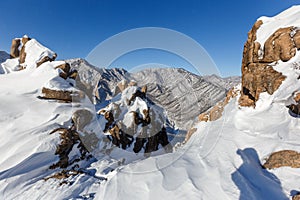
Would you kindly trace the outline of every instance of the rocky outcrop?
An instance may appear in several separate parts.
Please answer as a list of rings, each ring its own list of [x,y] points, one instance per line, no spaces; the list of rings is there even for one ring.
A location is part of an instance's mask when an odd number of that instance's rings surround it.
[[[122,101],[113,102],[106,108],[99,111],[98,114],[103,115],[106,122],[103,131],[108,134],[108,137],[113,144],[125,150],[133,144],[133,152],[138,153],[143,151],[147,157],[150,153],[159,149],[159,145],[165,148],[166,152],[170,150],[168,146],[169,142],[168,140],[166,128],[164,127],[163,115],[157,108],[151,107],[154,105],[150,105],[146,96],[147,87],[139,88],[135,86],[130,86],[123,91],[126,95],[131,94],[126,100],[123,94]]]
[[[74,95],[73,96],[73,92],[67,91],[55,90],[43,87],[42,90],[42,94],[44,95],[40,98],[46,99],[59,100],[65,102],[72,102],[72,99]]]
[[[271,95],[278,89],[282,82],[286,77],[281,73],[273,69],[273,66],[277,64],[277,61],[281,61],[285,62],[288,61],[296,55],[296,51],[300,49],[300,32],[298,28],[292,26],[276,29],[273,34],[268,37],[264,44],[261,44],[256,41],[257,37],[257,31],[263,23],[262,21],[257,21],[248,34],[248,38],[244,47],[242,67],[242,87],[241,96],[238,103],[242,106],[251,106],[255,107],[255,103],[259,98],[260,93],[265,92]],[[295,92],[294,99],[295,103],[293,103],[288,106],[290,113],[292,116],[300,114],[300,104],[299,106],[300,95]]]
[[[61,168],[66,168],[74,163],[79,161],[81,160],[88,159],[91,157],[87,155],[89,153],[87,149],[86,149],[79,136],[74,125],[74,124],[69,128],[61,128],[53,130],[50,134],[56,133],[57,131],[60,135],[60,139],[61,139],[59,146],[58,144],[56,149],[55,154],[59,156],[59,161],[56,163],[50,166],[50,169]],[[70,160],[69,155],[73,148],[77,143],[80,154],[77,158]]]
[[[262,44],[256,41],[257,35],[256,37],[257,31],[263,23],[260,19],[254,25],[248,34],[248,38],[244,46],[242,66],[242,87],[241,96],[238,103],[242,106],[255,106],[255,103],[259,98],[260,93],[267,92],[271,95],[278,89],[282,82],[286,77],[281,73],[273,69],[272,65],[280,60],[284,62],[288,61],[295,56],[296,52],[300,47],[300,33],[298,29],[294,27],[290,27],[280,28],[277,30]]]
[[[57,56],[55,53],[52,57],[46,56],[42,58],[37,62],[36,63],[36,67],[38,67],[44,63],[50,61],[50,62],[55,60]]]
[[[25,46],[28,41],[31,40],[31,39],[26,36],[25,36],[21,39],[22,43],[21,49],[19,55],[20,55],[19,62],[21,64],[23,64],[25,61],[26,57]]]
[[[15,39],[13,39],[12,42],[10,52],[10,58],[18,58],[20,54],[19,48],[21,44],[21,39],[17,38]]]
[[[292,199],[293,200],[300,200],[300,194],[297,194],[293,196]]]
[[[219,102],[214,106],[206,112],[202,113],[198,116],[199,121],[203,121],[205,122],[210,121],[214,121],[222,117],[223,111],[224,111],[224,107],[227,105],[230,100],[231,99],[237,96],[239,92],[240,91],[233,88],[232,89],[228,91],[224,100]]]
[[[25,35],[21,38],[17,38],[12,40],[12,42],[10,52],[10,58],[18,58],[19,64],[18,70],[19,68],[19,70],[27,68],[28,66],[33,67],[38,67],[44,63],[50,61],[50,62],[55,60],[57,56],[57,54],[51,51],[45,47],[40,44],[40,43],[33,39],[32,39]],[[27,64],[26,62],[26,57],[29,56],[30,58],[30,62],[29,60]]]
[[[263,166],[265,168],[272,169],[281,167],[285,167],[300,168],[300,153],[297,152],[292,150],[284,150],[276,152],[275,152],[270,155]]]

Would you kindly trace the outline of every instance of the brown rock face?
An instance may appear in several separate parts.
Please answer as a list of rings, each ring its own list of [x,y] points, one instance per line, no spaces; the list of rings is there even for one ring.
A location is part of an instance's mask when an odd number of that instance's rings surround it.
[[[271,95],[278,89],[281,84],[284,79],[285,81],[285,76],[273,69],[271,63],[281,60],[285,62],[289,60],[296,55],[296,49],[300,49],[300,32],[295,27],[291,27],[281,28],[277,30],[265,41],[263,49],[261,48],[261,44],[255,42],[256,38],[256,33],[259,28],[262,24],[262,21],[257,21],[252,28],[248,34],[248,38],[244,46],[242,66],[242,87],[241,96],[238,103],[242,106],[255,106],[255,103],[259,98],[260,93],[267,92]]]
[[[38,67],[42,64],[46,62],[50,61],[50,62],[55,60],[57,56],[56,54],[51,58],[47,56],[43,57],[43,58],[35,64],[37,64],[37,68]],[[24,61],[25,63],[25,58]],[[26,58],[26,55],[25,56]],[[21,64],[21,61],[20,62]]]
[[[297,92],[296,94],[295,92],[294,99],[296,103],[300,103],[300,92]]]
[[[199,121],[203,121],[205,122],[210,121],[214,121],[218,119],[223,116],[222,115],[224,110],[224,107],[229,103],[230,99],[231,99],[237,96],[239,91],[238,90],[234,90],[234,88],[233,88],[228,91],[224,100],[219,102],[213,107],[208,111],[200,114],[198,117]]]
[[[25,61],[26,55],[25,48],[25,44],[31,39],[27,37],[23,37],[22,40],[22,47],[20,52],[20,56],[19,60],[20,64],[24,63]]]
[[[42,90],[43,97],[41,98],[45,99],[49,99],[60,100],[66,102],[72,102],[73,94],[72,92],[68,91],[64,91],[54,90],[43,87]]]
[[[300,194],[297,194],[293,196],[292,199],[293,200],[300,200]]]
[[[69,64],[68,63],[64,63],[60,65],[55,67],[55,69],[60,69],[63,71],[58,75],[61,77],[65,79],[67,79],[70,74],[70,70],[71,68]]]
[[[291,32],[292,32],[294,28],[292,27],[288,27],[286,28],[281,28],[279,29],[272,35],[266,40],[264,47],[264,56],[262,60],[264,62],[269,63],[280,60],[285,61],[287,61],[294,57],[296,52],[296,46],[291,36]]]
[[[279,151],[271,154],[264,165],[262,165],[266,168],[271,169],[282,167],[285,167],[300,168],[300,153],[290,150],[282,150],[284,151]]]
[[[19,47],[21,44],[21,40],[19,39],[13,39],[12,42],[10,52],[10,58],[15,58],[19,57],[20,54]]]

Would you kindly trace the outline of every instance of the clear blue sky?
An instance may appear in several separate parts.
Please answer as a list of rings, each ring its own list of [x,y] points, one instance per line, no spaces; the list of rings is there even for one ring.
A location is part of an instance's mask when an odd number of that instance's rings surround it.
[[[257,18],[263,15],[268,16],[272,16],[293,5],[300,4],[300,0],[217,0],[213,1],[191,0],[180,1],[174,0],[150,0],[146,1],[142,0],[80,0],[22,1],[9,0],[1,2],[0,11],[0,49],[9,51],[11,40],[16,37],[20,37],[25,34],[38,39],[42,43],[59,54],[59,59],[63,59],[79,57],[85,58],[92,49],[102,41],[120,32],[130,29],[141,27],[162,27],[172,29],[184,33],[199,42],[207,51],[211,56],[224,76],[233,75],[239,75],[243,48],[244,43],[247,37],[247,33]],[[137,60],[141,62],[160,62],[155,60],[153,53],[149,52],[149,57],[145,56],[145,61],[141,60],[142,54]],[[133,58],[132,54],[126,59],[119,59],[125,62]],[[130,64],[124,63],[124,67]],[[117,62],[118,66],[123,63]],[[173,63],[162,63],[171,65]]]

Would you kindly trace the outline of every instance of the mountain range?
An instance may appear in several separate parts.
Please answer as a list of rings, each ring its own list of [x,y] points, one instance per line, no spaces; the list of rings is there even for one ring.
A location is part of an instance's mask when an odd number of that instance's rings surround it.
[[[131,73],[121,68],[100,68],[91,65],[83,59],[56,60],[57,54],[43,45],[35,39],[25,36],[13,40],[10,53],[0,52],[0,121],[1,131],[0,152],[0,198],[5,199],[256,199],[300,199],[299,169],[300,165],[299,131],[300,101],[299,67],[300,35],[300,6],[294,6],[274,17],[260,17],[249,32],[244,48],[241,67],[242,77],[221,78],[215,75],[199,76],[181,68],[151,68]]]

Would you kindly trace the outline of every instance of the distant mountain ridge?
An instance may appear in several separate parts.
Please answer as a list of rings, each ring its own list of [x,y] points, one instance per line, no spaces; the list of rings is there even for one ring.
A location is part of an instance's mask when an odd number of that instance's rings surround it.
[[[197,120],[197,116],[202,112],[206,111],[217,102],[224,98],[228,90],[240,83],[240,77],[237,76],[233,77],[221,78],[216,75],[206,76],[200,76],[192,73],[182,68],[154,68],[144,69],[140,71],[131,73],[121,68],[98,68],[90,64],[83,59],[72,59],[67,61],[71,66],[79,71],[79,77],[81,81],[86,87],[86,92],[94,99],[94,103],[103,105],[103,102],[108,101],[116,95],[116,89],[122,80],[129,82],[132,80],[136,81],[138,86],[142,87],[142,86],[146,85],[148,89],[147,93],[155,103],[165,108],[168,112],[169,118],[175,122],[178,128],[187,131]]]

